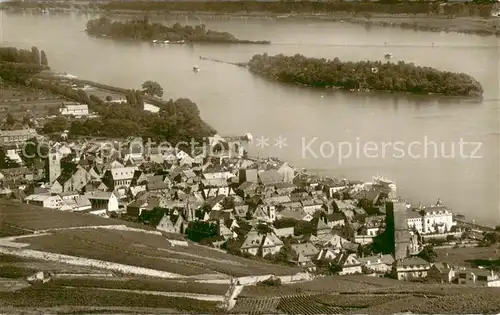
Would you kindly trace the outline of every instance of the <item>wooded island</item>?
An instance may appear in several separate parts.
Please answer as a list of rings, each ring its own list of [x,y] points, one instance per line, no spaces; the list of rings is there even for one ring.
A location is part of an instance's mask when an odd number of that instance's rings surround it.
[[[416,66],[412,63],[407,63],[400,61],[396,63],[375,61],[343,62],[336,58],[332,60],[313,58],[308,58],[299,54],[292,56],[285,56],[281,54],[273,56],[256,54],[248,63],[249,70],[270,79],[286,83],[293,83],[312,87],[331,88],[366,91],[370,90],[396,92],[405,92],[419,94],[438,94],[452,96],[481,96],[483,92],[481,84],[468,74],[442,71],[429,67]]]

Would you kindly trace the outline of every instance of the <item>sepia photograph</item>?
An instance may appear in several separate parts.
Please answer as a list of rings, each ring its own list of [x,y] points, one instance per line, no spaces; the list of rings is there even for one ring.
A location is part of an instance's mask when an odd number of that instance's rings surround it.
[[[500,0],[0,0],[0,315],[77,315],[252,314],[257,315],[500,314]]]

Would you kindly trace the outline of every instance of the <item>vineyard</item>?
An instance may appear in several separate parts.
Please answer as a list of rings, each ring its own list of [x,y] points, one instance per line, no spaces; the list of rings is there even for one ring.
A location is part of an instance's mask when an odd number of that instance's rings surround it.
[[[110,306],[143,307],[168,308],[191,313],[214,313],[219,312],[216,302],[202,301],[186,298],[180,298],[160,296],[123,292],[107,291],[105,295],[101,291],[87,288],[70,289],[48,283],[44,285],[30,287],[16,292],[7,292],[0,294],[0,309],[6,306],[21,307],[30,307],[35,306],[38,308],[60,306]]]
[[[283,312],[287,314],[343,314],[344,309],[337,307],[332,306],[319,303],[314,303],[314,299],[309,296],[305,295],[296,295],[298,296],[287,297],[281,298],[279,303],[277,307],[279,311]]]
[[[500,312],[500,288],[492,288],[447,284],[424,284],[404,282],[390,279],[361,276],[339,276],[318,278],[313,281],[269,288],[251,287],[245,288],[238,298],[233,312],[259,314],[279,313],[308,315],[323,314],[389,314],[410,312],[417,314],[469,314],[476,313],[488,314]],[[258,312],[260,306],[265,307],[266,312]]]
[[[188,247],[180,246],[172,247],[169,241],[162,236],[137,232],[101,229],[76,229],[59,231],[46,235],[23,239],[22,243],[30,243],[30,248],[50,252],[101,260],[159,270],[187,276],[219,273],[240,276],[275,273],[280,274],[295,274],[299,269],[267,264],[231,255],[205,247],[190,243]]]
[[[141,278],[128,279],[126,278],[122,280],[122,278],[114,279],[71,278],[73,279],[54,278],[51,282],[53,284],[62,286],[75,287],[116,289],[171,292],[183,292],[203,294],[224,295],[227,291],[229,287],[228,284],[199,283],[192,281],[187,282],[170,280]]]

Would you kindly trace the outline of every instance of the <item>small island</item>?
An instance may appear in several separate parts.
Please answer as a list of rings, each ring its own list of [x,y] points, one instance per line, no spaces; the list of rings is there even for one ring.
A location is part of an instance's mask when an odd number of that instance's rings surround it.
[[[86,30],[87,34],[94,36],[100,36],[118,39],[147,40],[147,41],[169,43],[206,43],[229,44],[270,44],[270,41],[260,41],[242,40],[227,32],[220,32],[207,29],[204,24],[194,26],[186,25],[184,26],[178,23],[168,26],[158,23],[150,23],[147,17],[141,20],[132,20],[124,22],[112,21],[104,16],[98,19],[88,20]]]
[[[249,70],[254,73],[276,81],[298,84],[312,87],[346,89],[353,91],[378,91],[401,92],[420,94],[437,94],[449,96],[481,96],[483,92],[481,84],[471,76],[463,73],[455,73],[439,70],[429,67],[418,66],[400,61],[396,63],[374,61],[342,62],[337,58],[332,60],[313,58],[308,58],[299,54],[292,56],[285,56],[281,54],[272,56],[258,54],[253,56],[248,65]]]

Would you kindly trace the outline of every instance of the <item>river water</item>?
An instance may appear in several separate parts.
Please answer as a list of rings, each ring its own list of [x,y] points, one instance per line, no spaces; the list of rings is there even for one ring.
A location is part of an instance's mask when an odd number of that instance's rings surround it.
[[[34,45],[46,51],[51,67],[80,77],[126,88],[138,88],[146,79],[161,83],[167,98],[188,97],[198,104],[202,117],[224,135],[239,135],[250,131],[255,138],[268,137],[267,146],[258,149],[254,140],[250,153],[256,155],[282,157],[298,167],[343,178],[369,180],[378,173],[396,181],[400,195],[416,203],[434,203],[438,197],[450,208],[482,223],[495,224],[500,223],[499,118],[499,42],[498,38],[446,33],[419,32],[394,28],[372,28],[344,23],[272,20],[202,20],[208,28],[230,32],[243,39],[270,40],[273,44],[268,46],[250,45],[219,46],[215,45],[184,45],[156,46],[148,43],[124,42],[88,37],[84,31],[86,22],[91,17],[86,15],[38,15],[1,13],[1,41],[4,46],[30,47]],[[313,57],[331,58],[338,57],[342,60],[384,60],[384,53],[392,52],[394,61],[402,60],[445,70],[468,73],[480,81],[484,88],[484,100],[475,102],[452,98],[415,97],[382,93],[364,94],[316,90],[270,82],[255,76],[244,69],[229,65],[199,60],[200,56],[235,62],[248,61],[255,53],[292,55],[298,53]],[[276,140],[280,135],[287,146],[277,146]],[[202,70],[197,74],[191,70],[195,64]]]

